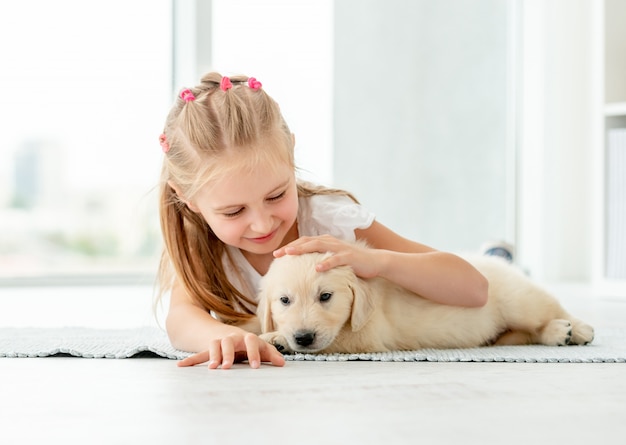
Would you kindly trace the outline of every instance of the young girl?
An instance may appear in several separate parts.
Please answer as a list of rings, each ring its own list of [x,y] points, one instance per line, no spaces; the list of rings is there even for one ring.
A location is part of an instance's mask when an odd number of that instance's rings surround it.
[[[297,179],[294,161],[294,139],[276,104],[255,78],[243,76],[227,78],[215,72],[202,77],[200,85],[181,92],[167,118],[160,142],[165,153],[160,190],[160,217],[165,246],[159,276],[161,294],[172,291],[165,327],[174,348],[197,353],[179,363],[183,367],[209,361],[209,368],[230,368],[235,361],[247,359],[251,367],[256,368],[264,361],[281,367],[285,360],[275,348],[258,337],[259,329],[255,317],[257,284],[275,257],[313,252],[333,252],[332,256],[317,267],[320,272],[342,265],[349,265],[361,277],[382,276],[431,300],[445,304],[473,307],[486,304],[487,282],[479,272],[461,258],[403,238],[380,223],[347,192],[308,184]],[[367,241],[368,249],[349,243],[357,239]]]

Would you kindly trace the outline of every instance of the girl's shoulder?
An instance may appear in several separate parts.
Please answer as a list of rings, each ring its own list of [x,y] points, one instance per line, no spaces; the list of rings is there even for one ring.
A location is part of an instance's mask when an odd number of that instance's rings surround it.
[[[375,215],[361,205],[354,202],[349,196],[338,194],[320,194],[311,196],[299,198],[298,228],[300,236],[315,236],[329,234],[343,240],[355,241],[354,229],[367,229],[375,219]]]

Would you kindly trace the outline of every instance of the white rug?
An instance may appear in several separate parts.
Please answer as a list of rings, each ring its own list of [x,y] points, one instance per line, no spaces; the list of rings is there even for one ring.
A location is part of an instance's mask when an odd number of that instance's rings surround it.
[[[170,359],[182,359],[190,354],[172,348],[165,333],[160,329],[152,327],[117,330],[108,330],[73,327],[52,329],[40,328],[0,328],[0,357],[28,357],[69,356],[91,358],[105,358],[162,357]],[[358,360],[391,362],[396,361],[473,362],[567,362],[576,363],[613,362],[626,363],[626,329],[596,329],[596,338],[591,345],[583,346],[551,347],[535,345],[531,346],[506,346],[463,349],[426,349],[414,351],[398,351],[383,353],[339,354],[299,354],[286,356],[286,360],[303,361],[353,361]]]

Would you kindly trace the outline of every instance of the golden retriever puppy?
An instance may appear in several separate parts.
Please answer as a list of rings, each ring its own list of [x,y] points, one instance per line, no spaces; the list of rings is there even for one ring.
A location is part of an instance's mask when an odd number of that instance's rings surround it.
[[[594,337],[593,328],[568,314],[555,298],[537,286],[514,267],[498,258],[486,256],[467,258],[489,281],[488,304],[479,308],[466,308],[437,304],[423,298],[382,278],[364,279],[357,277],[349,267],[338,267],[325,272],[315,272],[315,265],[325,255],[316,253],[296,256],[285,256],[275,260],[261,283],[259,306],[257,312],[263,333],[260,337],[286,353],[343,353],[378,352],[427,348],[464,348],[500,344],[580,345],[590,343]]]

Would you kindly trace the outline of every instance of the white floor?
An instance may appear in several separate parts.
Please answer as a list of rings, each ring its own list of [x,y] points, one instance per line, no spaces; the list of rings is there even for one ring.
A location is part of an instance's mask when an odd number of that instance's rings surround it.
[[[0,359],[0,444],[53,443],[125,444],[198,443],[319,444],[540,443],[562,442],[570,444],[620,442],[626,435],[626,364],[577,364],[314,362],[288,362],[284,369],[265,366],[255,371],[242,364],[228,371],[209,371],[203,366],[177,369],[175,361],[143,358],[119,360],[105,359],[44,358],[36,359]],[[48,288],[34,289],[0,288],[0,326],[54,326],[133,327],[152,323],[149,288]],[[604,298],[561,287],[557,293],[569,310],[597,327],[626,327],[626,298]]]

